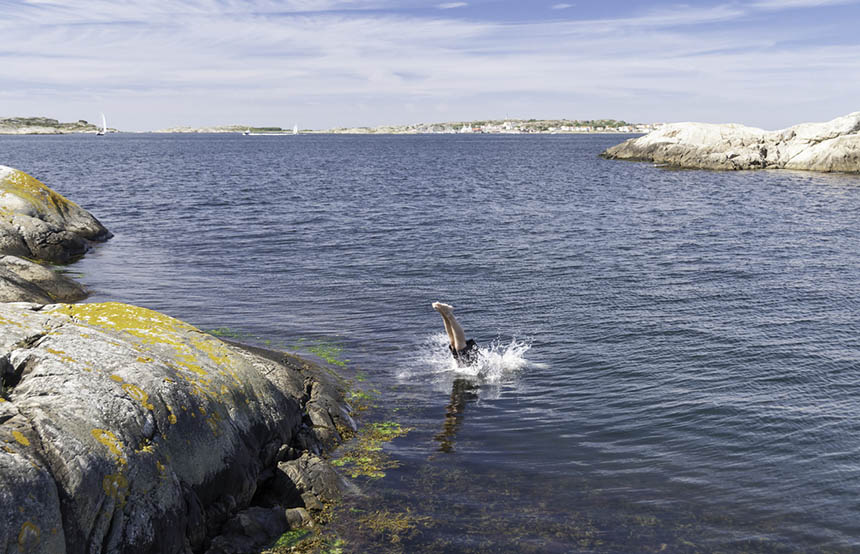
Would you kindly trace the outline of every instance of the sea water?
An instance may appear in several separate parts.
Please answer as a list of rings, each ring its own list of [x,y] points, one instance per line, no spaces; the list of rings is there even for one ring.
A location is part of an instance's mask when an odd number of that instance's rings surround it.
[[[214,332],[328,361],[373,399],[364,421],[394,421],[410,431],[382,447],[393,463],[382,478],[355,478],[361,496],[349,500],[333,527],[354,552],[775,552],[860,551],[860,351],[857,340],[860,323],[860,176],[809,173],[680,171],[597,157],[625,136],[367,136],[112,135],[47,137],[0,137],[1,163],[26,171],[93,212],[116,236],[67,269],[94,291],[90,301],[118,300],[157,309]],[[434,300],[451,303],[467,334],[483,347],[478,366],[460,369],[450,356]]]

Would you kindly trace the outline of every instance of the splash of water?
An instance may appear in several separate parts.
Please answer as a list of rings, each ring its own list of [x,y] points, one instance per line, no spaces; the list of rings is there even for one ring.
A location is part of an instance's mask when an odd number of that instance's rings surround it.
[[[423,367],[425,372],[428,367],[432,373],[473,378],[478,381],[485,383],[499,383],[504,381],[520,370],[529,365],[524,355],[531,347],[530,341],[513,338],[508,341],[498,339],[485,344],[479,344],[479,348],[476,363],[461,367],[451,355],[448,346],[449,342],[446,333],[428,335],[419,351],[416,365]]]

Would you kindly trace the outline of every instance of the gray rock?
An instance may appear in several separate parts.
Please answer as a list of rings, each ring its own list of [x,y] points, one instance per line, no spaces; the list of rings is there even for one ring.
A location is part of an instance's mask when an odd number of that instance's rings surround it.
[[[307,412],[314,434],[325,450],[329,449],[343,440],[341,431],[355,431],[358,427],[348,412],[343,403],[338,400],[343,395],[342,391],[332,380],[321,378],[308,385],[311,391],[306,406]]]
[[[0,522],[0,552],[41,552],[62,553],[66,551],[58,491],[51,473],[39,455],[39,440],[31,425],[11,402],[0,400],[0,450]]]
[[[768,169],[786,169],[831,172],[860,172],[860,111],[823,123],[808,123],[777,131],[767,131],[735,124],[720,125],[700,123],[678,123],[666,125],[644,136],[629,140],[606,150],[600,155],[610,159],[649,161],[682,167],[725,170]]]
[[[207,554],[256,554],[260,552],[261,547],[269,543],[275,538],[281,535],[289,529],[286,512],[282,509],[277,508],[271,509],[256,507],[252,507],[238,513],[225,525],[222,534],[214,539],[207,550]]]
[[[87,297],[87,291],[76,282],[49,268],[15,256],[6,256],[0,255],[0,302],[16,302],[21,301],[47,304],[54,302],[73,302],[81,300]]]
[[[34,552],[185,552],[202,549],[206,541],[235,519],[235,513],[248,507],[272,471],[282,445],[296,444],[305,400],[276,385],[306,378],[279,375],[294,369],[219,341],[187,324],[156,312],[121,304],[40,305],[21,303],[0,304],[0,374],[3,386],[0,410],[0,483],[0,548],[15,553],[19,540]],[[302,473],[301,484],[328,498],[334,491],[325,460],[304,456],[294,461]],[[243,525],[228,528],[234,535],[248,531]],[[273,512],[286,523],[283,507]]]
[[[88,249],[91,241],[104,241],[112,235],[101,223],[88,212],[24,172],[0,165],[0,254],[7,254],[54,263],[67,263],[83,255]]]
[[[286,476],[300,494],[311,493],[322,501],[329,502],[339,497],[344,488],[342,484],[342,477],[324,460],[315,454],[305,453],[299,459],[278,463],[278,470]]]
[[[318,512],[324,510],[324,506],[317,496],[310,492],[306,492],[301,494],[302,501],[306,509],[314,512]]]
[[[290,508],[285,511],[285,516],[290,529],[295,529],[308,526],[313,526],[314,524],[313,519],[305,508],[298,507],[296,508]]]

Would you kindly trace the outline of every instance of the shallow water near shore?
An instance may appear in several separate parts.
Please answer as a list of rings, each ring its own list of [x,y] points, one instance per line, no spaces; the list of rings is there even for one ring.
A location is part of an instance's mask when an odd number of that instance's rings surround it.
[[[325,358],[359,386],[379,391],[372,417],[395,420],[413,430],[383,447],[400,465],[378,480],[356,480],[364,496],[347,500],[335,528],[352,552],[860,552],[860,286],[860,176],[786,172],[677,171],[597,157],[624,136],[366,136],[113,135],[0,138],[1,163],[24,170],[94,213],[116,236],[67,269],[95,292],[89,301],[115,300],[142,305],[243,340]],[[447,353],[441,319],[429,304],[438,300],[451,303],[468,334],[485,347],[485,357],[475,370],[458,370]]]

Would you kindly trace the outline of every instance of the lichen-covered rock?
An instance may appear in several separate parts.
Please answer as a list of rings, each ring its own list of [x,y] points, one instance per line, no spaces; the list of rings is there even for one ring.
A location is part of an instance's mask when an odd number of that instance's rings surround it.
[[[733,124],[678,123],[666,125],[644,136],[628,140],[603,152],[602,156],[606,158],[657,162],[681,167],[724,170],[769,169],[788,169],[830,172],[860,172],[860,111],[823,123],[808,123],[777,131],[770,131]]]
[[[75,302],[86,298],[87,292],[81,285],[57,272],[49,268],[15,256],[8,256],[0,255],[0,302],[29,302],[46,304],[56,302]]]
[[[0,519],[0,552],[65,552],[65,542],[58,493],[53,477],[39,453],[39,439],[26,419],[11,402],[0,400],[0,419],[2,431],[0,442]]]
[[[42,305],[11,303],[0,305],[0,376],[3,384],[0,423],[0,551],[17,552],[22,544],[31,552],[197,552],[239,511],[248,507],[263,482],[271,478],[284,445],[294,445],[303,423],[304,398],[296,398],[291,389],[275,384],[303,382],[307,375],[284,376],[295,369],[227,344],[182,322],[151,310],[120,304]]]
[[[88,250],[90,242],[107,240],[112,235],[97,219],[73,202],[65,198],[24,172],[0,165],[0,254],[7,254],[54,263],[67,263],[81,256]]]

